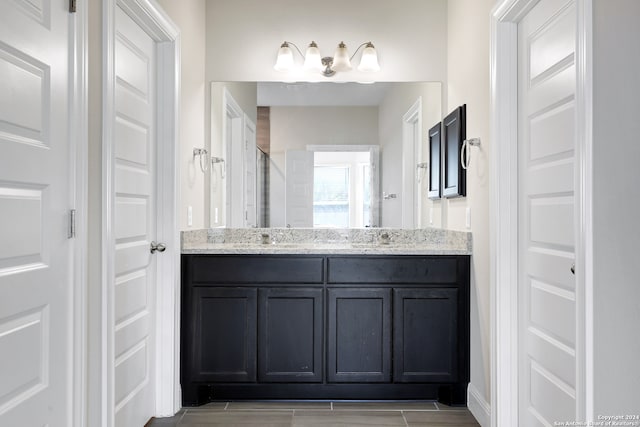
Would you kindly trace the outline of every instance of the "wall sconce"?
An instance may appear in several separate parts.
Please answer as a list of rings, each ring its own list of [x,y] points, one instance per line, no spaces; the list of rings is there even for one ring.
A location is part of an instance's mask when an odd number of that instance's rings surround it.
[[[346,46],[342,41],[338,46],[333,57],[322,57],[316,43],[312,41],[306,50],[306,54],[302,54],[301,50],[292,42],[284,41],[279,49],[274,70],[286,72],[290,71],[294,68],[295,64],[292,50],[289,45],[293,45],[300,55],[304,60],[303,68],[306,70],[315,70],[320,72],[326,77],[331,77],[337,72],[352,71],[351,61],[362,47],[364,48],[360,62],[357,69],[363,72],[376,72],[380,70],[378,62],[376,49],[370,41],[361,44],[355,51],[353,56],[350,57]]]

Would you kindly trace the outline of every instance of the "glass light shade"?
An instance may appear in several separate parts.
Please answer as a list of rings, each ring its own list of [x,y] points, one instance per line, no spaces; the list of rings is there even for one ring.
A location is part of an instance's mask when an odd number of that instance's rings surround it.
[[[275,71],[289,71],[293,69],[294,65],[293,53],[287,42],[284,42],[281,46],[278,52],[276,64],[274,66]]]
[[[380,71],[380,68],[377,57],[377,53],[374,46],[370,43],[368,43],[363,51],[360,63],[357,70],[364,72],[376,72]]]
[[[322,58],[319,50],[315,42],[312,41],[305,53],[304,68],[308,70],[316,70],[320,71],[324,68],[322,64]]]
[[[350,71],[352,68],[348,51],[344,42],[341,42],[335,52],[333,59],[333,63],[331,67],[332,70],[337,72]]]

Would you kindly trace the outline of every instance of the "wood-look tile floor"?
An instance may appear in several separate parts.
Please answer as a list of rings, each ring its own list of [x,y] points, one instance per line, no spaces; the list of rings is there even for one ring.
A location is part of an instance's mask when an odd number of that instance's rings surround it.
[[[153,419],[146,427],[196,427],[219,426],[305,427],[334,426],[346,427],[353,426],[449,427],[456,426],[467,427],[480,426],[466,407],[451,407],[435,402],[261,402],[217,402],[194,408],[185,408],[172,418]]]

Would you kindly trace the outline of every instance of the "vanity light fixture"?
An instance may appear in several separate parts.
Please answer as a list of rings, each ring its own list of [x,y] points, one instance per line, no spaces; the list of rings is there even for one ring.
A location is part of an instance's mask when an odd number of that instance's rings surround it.
[[[284,41],[280,47],[274,69],[277,71],[287,72],[292,70],[295,66],[294,56],[293,51],[290,46],[293,46],[304,59],[303,69],[308,70],[315,70],[320,72],[326,77],[331,77],[337,72],[344,72],[352,70],[351,60],[353,59],[360,49],[364,47],[359,65],[357,69],[363,72],[376,72],[380,70],[375,47],[370,41],[361,44],[356,50],[354,54],[350,56],[345,43],[341,42],[338,46],[333,57],[322,57],[317,45],[313,40],[309,45],[304,55],[295,43],[287,41]]]

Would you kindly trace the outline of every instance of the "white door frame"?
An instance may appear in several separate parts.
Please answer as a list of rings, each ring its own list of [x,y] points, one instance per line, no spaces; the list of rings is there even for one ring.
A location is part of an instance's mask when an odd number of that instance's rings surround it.
[[[257,148],[256,139],[257,141],[256,125],[245,112],[243,115],[243,160],[242,164],[243,168],[243,200],[244,222],[243,227],[256,227],[258,222],[257,188],[257,155],[255,155],[255,160],[252,166],[247,164],[250,159],[248,154],[250,150],[255,153]],[[254,194],[253,201],[255,213],[254,216],[257,223],[249,225],[247,222],[248,218],[248,206],[250,201],[247,192],[248,184],[249,186],[247,173],[249,167],[253,167],[254,171]],[[250,147],[247,138],[250,130],[254,136]]]
[[[490,227],[492,231],[490,244],[491,262],[490,290],[493,306],[491,312],[491,422],[492,427],[518,425],[518,298],[516,285],[518,280],[518,158],[517,154],[518,34],[518,23],[538,0],[502,0],[493,9],[491,15],[491,77],[490,81],[492,150],[491,155]],[[577,412],[587,421],[593,421],[593,345],[592,196],[593,192],[592,175],[592,0],[576,0],[578,19],[577,25],[576,68],[577,75],[576,106],[576,198],[576,251],[575,255],[576,275],[576,324],[577,328],[576,357],[576,392]]]
[[[103,0],[103,84],[102,187],[103,216],[102,221],[102,266],[101,313],[94,314],[93,321],[101,325],[101,350],[101,394],[101,423],[103,427],[112,427],[114,422],[114,366],[109,362],[114,360],[114,332],[113,328],[114,308],[114,207],[114,174],[115,72],[115,14],[117,6],[122,7],[157,43],[157,66],[158,70],[157,117],[157,240],[166,244],[167,250],[162,256],[164,261],[157,263],[156,332],[156,416],[169,416],[175,414],[181,406],[179,379],[179,359],[180,243],[178,217],[179,165],[179,133],[178,118],[180,79],[180,33],[176,26],[154,0]]]
[[[70,30],[73,35],[73,46],[70,50],[70,81],[70,105],[70,127],[69,131],[70,145],[71,195],[70,203],[75,212],[76,237],[72,242],[72,274],[73,294],[72,299],[73,323],[72,340],[73,346],[72,361],[72,397],[73,407],[71,415],[72,425],[78,427],[87,425],[88,380],[87,376],[88,356],[88,306],[87,302],[88,288],[88,259],[87,254],[88,242],[87,238],[88,226],[88,48],[88,8],[86,2],[80,2],[72,15]]]
[[[403,117],[402,126],[403,147],[402,154],[402,168],[403,172],[402,189],[402,228],[419,228],[421,215],[421,201],[419,197],[419,186],[417,182],[416,165],[420,161],[422,154],[422,110],[422,97],[419,97],[411,107],[407,111]],[[420,131],[420,135],[417,138],[413,130],[417,127]]]

